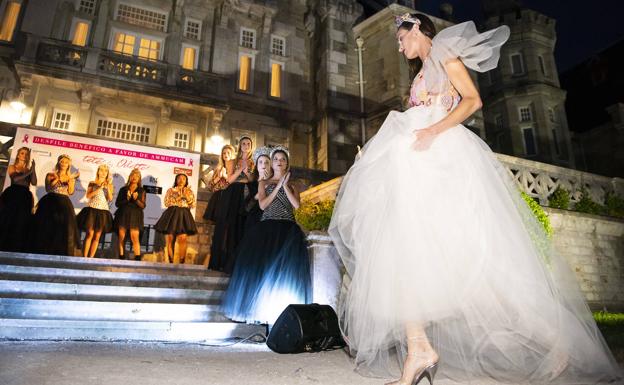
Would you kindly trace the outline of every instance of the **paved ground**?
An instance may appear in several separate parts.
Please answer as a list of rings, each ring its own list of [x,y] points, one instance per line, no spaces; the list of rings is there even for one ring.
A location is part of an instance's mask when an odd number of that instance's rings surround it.
[[[198,345],[70,342],[0,342],[0,385],[93,385],[97,384],[162,385],[229,384],[256,385],[341,384],[350,385],[384,384],[384,380],[365,378],[354,372],[349,357],[342,350],[309,354],[281,355],[272,352],[264,345],[246,343],[228,347],[211,347]]]

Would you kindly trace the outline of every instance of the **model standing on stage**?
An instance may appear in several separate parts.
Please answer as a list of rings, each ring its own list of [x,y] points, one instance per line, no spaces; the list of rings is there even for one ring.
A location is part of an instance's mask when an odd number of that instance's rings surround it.
[[[156,231],[165,234],[166,249],[169,260],[176,264],[185,262],[187,251],[187,236],[196,234],[197,230],[195,221],[190,210],[195,206],[195,198],[192,190],[188,185],[188,177],[184,174],[177,174],[173,186],[167,190],[165,197],[165,207],[167,207],[154,227]],[[177,243],[180,248],[176,258],[174,247]]]
[[[95,180],[89,183],[86,194],[88,202],[86,207],[81,210],[77,217],[77,221],[79,229],[85,232],[85,238],[83,244],[83,256],[91,258],[95,256],[99,242],[102,233],[107,233],[112,231],[113,219],[109,208],[109,204],[113,199],[113,186],[109,171],[108,165],[101,165],[97,168]]]
[[[117,208],[114,219],[114,226],[118,235],[118,247],[120,259],[126,259],[125,250],[125,236],[129,232],[135,261],[141,259],[140,233],[143,229],[144,223],[144,209],[146,205],[146,193],[142,186],[141,175],[139,169],[133,169],[130,173],[127,180],[126,185],[119,190],[115,204]]]
[[[205,212],[203,218],[212,222],[216,221],[217,210],[222,192],[225,189],[229,186],[228,178],[228,174],[232,173],[234,168],[234,162],[230,162],[235,158],[236,149],[231,145],[227,144],[222,147],[218,166],[209,175],[209,179],[206,184],[208,190],[212,193]],[[228,167],[225,166],[230,165],[230,172],[228,173]]]
[[[39,201],[33,218],[31,250],[36,253],[56,255],[64,255],[73,256],[75,251],[79,244],[79,235],[74,207],[69,197],[74,193],[76,180],[80,175],[78,171],[71,172],[71,158],[64,154],[58,157],[54,170],[46,175],[45,184],[46,193]]]
[[[239,141],[236,159],[225,165],[231,168],[232,172],[227,174],[229,186],[222,192],[215,215],[216,221],[212,241],[209,268],[231,274],[234,263],[234,253],[244,233],[246,215],[245,206],[249,199],[253,199],[250,195],[248,183],[253,180],[253,144],[251,138],[247,136],[242,136]]]
[[[21,147],[17,152],[14,163],[8,166],[7,174],[11,181],[11,185],[4,190],[0,196],[0,250],[5,251],[24,251],[28,234],[28,226],[31,218],[34,203],[33,196],[30,190],[30,186],[36,186],[37,180],[34,160],[31,161],[31,150],[26,147]]]
[[[260,181],[271,179],[272,174],[270,154],[272,147],[264,146],[255,150],[253,156],[254,163],[253,180],[248,183],[249,193],[249,197],[245,206],[246,215],[245,226],[245,233],[252,230],[254,226],[260,222],[262,216],[263,210],[260,208],[258,200],[258,186]]]
[[[461,124],[482,106],[479,94],[466,68],[484,72],[496,67],[501,45],[509,38],[509,29],[505,26],[479,34],[471,21],[455,25],[436,34],[432,20],[421,14],[405,14],[397,19],[399,51],[415,66],[407,112],[390,112],[378,133],[368,142],[342,182],[329,231],[351,278],[348,296],[341,309],[342,327],[361,374],[388,377],[397,375],[393,368],[402,366],[401,378],[391,384],[413,385],[426,378],[432,383],[436,372],[451,380],[464,383],[597,384],[617,379],[619,370],[596,325],[567,262],[555,253],[541,225],[535,219],[503,165],[481,139]]]
[[[271,151],[271,158],[273,175],[269,179],[260,181],[258,187],[258,199],[260,208],[264,210],[260,222],[251,231],[246,233],[236,252],[235,267],[222,306],[223,312],[228,318],[249,323],[260,323],[273,324],[282,311],[290,304],[303,304],[311,302],[311,286],[310,265],[305,236],[295,221],[293,210],[300,206],[299,192],[289,181],[289,154],[287,149],[279,146]]]

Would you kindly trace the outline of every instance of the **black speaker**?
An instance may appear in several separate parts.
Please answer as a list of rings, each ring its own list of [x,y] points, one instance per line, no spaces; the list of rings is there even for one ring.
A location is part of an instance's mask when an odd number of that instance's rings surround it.
[[[306,305],[289,305],[281,314],[276,321],[269,334],[266,345],[276,353],[290,353],[315,352],[340,348],[345,346],[338,324],[338,318],[332,307],[328,305],[310,304]]]

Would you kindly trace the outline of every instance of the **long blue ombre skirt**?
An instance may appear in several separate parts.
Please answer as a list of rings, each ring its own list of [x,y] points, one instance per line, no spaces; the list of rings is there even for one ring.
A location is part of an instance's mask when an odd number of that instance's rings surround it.
[[[222,310],[227,317],[236,321],[250,323],[273,324],[284,309],[289,305],[310,303],[312,298],[310,266],[305,236],[299,227],[295,222],[284,220],[266,220],[260,222],[246,233],[236,252],[236,262],[222,306]]]

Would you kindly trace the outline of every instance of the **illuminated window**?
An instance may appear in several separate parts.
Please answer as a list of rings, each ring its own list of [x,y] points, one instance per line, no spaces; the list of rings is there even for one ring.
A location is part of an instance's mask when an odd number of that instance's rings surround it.
[[[89,23],[81,21],[77,21],[74,25],[73,31],[72,44],[80,46],[84,46],[86,45],[89,29]]]
[[[197,56],[198,49],[195,47],[183,45],[182,51],[181,64],[183,68],[189,70],[193,70],[197,68]]]
[[[184,149],[188,149],[189,145],[189,133],[185,131],[175,131],[174,134],[174,147],[176,147]]]
[[[0,40],[5,41],[12,41],[20,10],[21,4],[16,2],[8,2],[5,9],[5,12],[2,19],[2,23],[0,27]]]
[[[115,35],[115,41],[113,51],[129,55],[133,55],[134,51],[134,45],[136,40],[135,36],[120,32]]]
[[[240,46],[247,48],[254,49],[255,49],[256,44],[255,35],[255,31],[250,29],[242,28],[241,29],[240,42]]]
[[[240,55],[239,72],[239,79],[238,86],[239,90],[244,91],[250,91],[251,78],[252,60],[251,56],[244,55]]]
[[[92,15],[94,14],[95,10],[96,0],[80,0],[79,3],[79,11]]]
[[[72,116],[69,112],[56,109],[54,111],[52,123],[51,128],[55,129],[64,130],[69,130]]]
[[[276,36],[272,36],[271,41],[271,53],[278,56],[285,56],[285,39],[281,37]]]
[[[140,38],[139,54],[138,55],[139,57],[148,59],[149,60],[158,60],[159,58],[161,45],[159,41],[152,40],[145,38]]]
[[[140,123],[109,119],[98,119],[97,122],[96,134],[100,136],[114,139],[118,139],[141,143],[149,143],[150,135],[150,127],[145,126]]]
[[[279,63],[271,63],[271,73],[270,92],[270,96],[276,98],[281,98],[282,69],[282,65]]]
[[[120,3],[117,10],[117,20],[136,25],[164,32],[166,30],[167,14],[133,6],[126,4]]]
[[[188,39],[200,40],[201,28],[201,22],[196,20],[191,19],[187,19],[186,21],[185,30],[185,37],[190,38]]]

